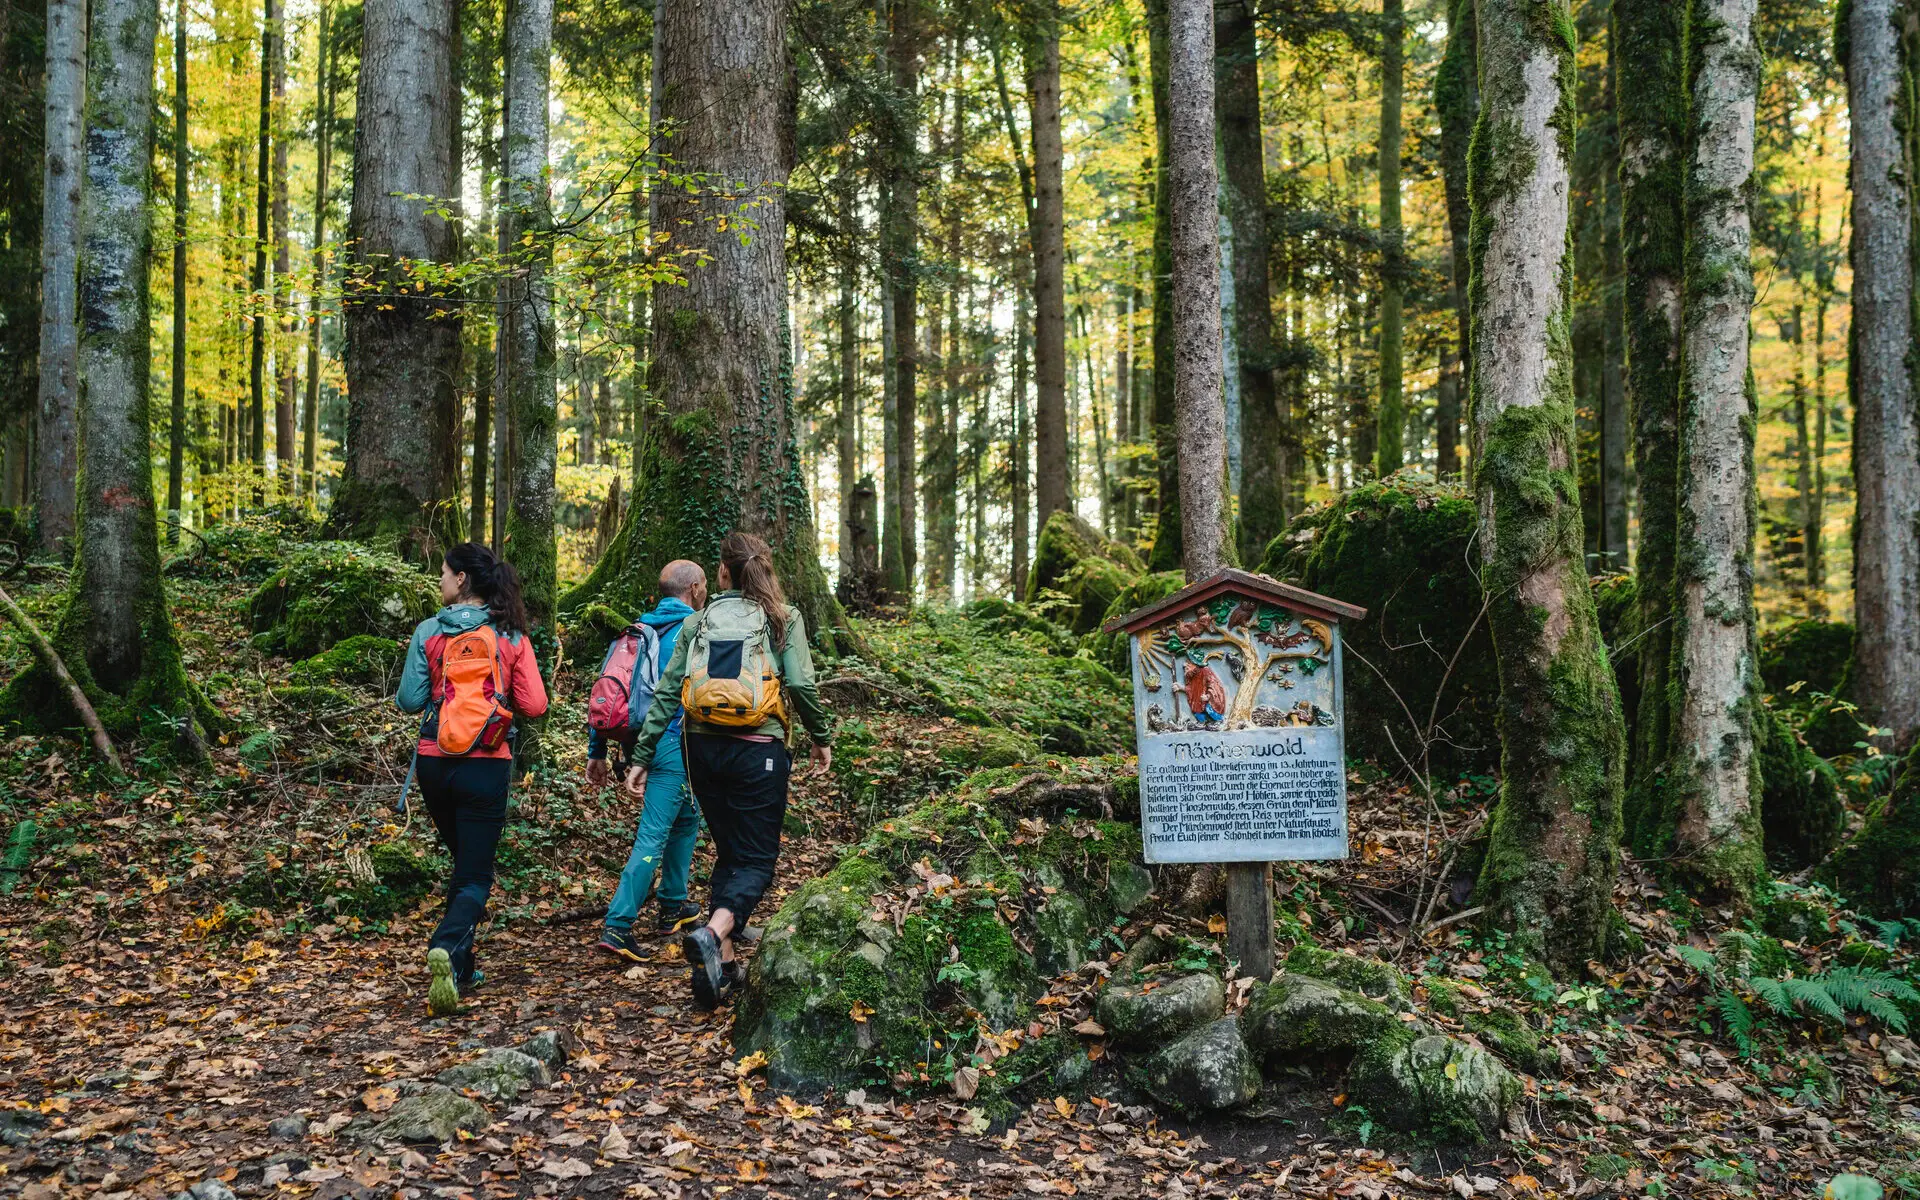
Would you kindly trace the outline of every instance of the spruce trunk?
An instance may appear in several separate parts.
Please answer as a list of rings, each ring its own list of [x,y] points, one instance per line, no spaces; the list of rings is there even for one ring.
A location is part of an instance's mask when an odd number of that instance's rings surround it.
[[[508,311],[504,400],[513,417],[517,446],[503,553],[519,571],[530,618],[538,629],[551,620],[556,592],[556,553],[554,507],[556,460],[557,390],[552,271],[552,222],[547,181],[549,79],[553,12],[552,0],[509,0],[505,50],[505,162],[506,202],[500,214],[505,244],[513,248],[515,270],[502,284]]]
[[[1378,153],[1380,233],[1383,250],[1381,296],[1379,404],[1376,417],[1375,471],[1382,479],[1400,469],[1404,459],[1403,443],[1406,418],[1402,359],[1403,309],[1403,278],[1400,185],[1401,124],[1404,75],[1404,29],[1402,0],[1384,0],[1382,12],[1382,86]]]
[[[1069,435],[1066,405],[1066,352],[1064,207],[1060,83],[1060,43],[1057,22],[1049,15],[1041,32],[1026,48],[1027,84],[1030,105],[1035,199],[1029,228],[1034,270],[1034,330],[1036,517],[1042,525],[1053,512],[1069,509]]]
[[[1446,48],[1434,80],[1434,105],[1439,116],[1442,170],[1450,245],[1449,298],[1457,313],[1457,366],[1444,365],[1436,415],[1436,475],[1445,481],[1460,472],[1459,445],[1460,397],[1467,388],[1471,369],[1470,317],[1467,305],[1471,219],[1468,173],[1469,144],[1479,108],[1474,0],[1451,0]]]

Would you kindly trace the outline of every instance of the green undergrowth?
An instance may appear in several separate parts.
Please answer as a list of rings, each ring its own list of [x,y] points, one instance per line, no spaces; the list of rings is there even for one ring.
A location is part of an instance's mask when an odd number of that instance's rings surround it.
[[[298,547],[249,600],[248,610],[257,645],[264,650],[302,658],[315,655],[354,635],[368,634],[396,639],[410,634],[415,624],[439,608],[438,592],[424,574],[395,555],[352,542],[328,541]]]
[[[224,581],[238,581],[257,584],[289,561],[290,553],[318,537],[318,525],[309,513],[299,508],[279,506],[252,512],[202,531],[182,531],[162,571],[172,577]]]
[[[1108,540],[1086,520],[1061,510],[1048,517],[1039,534],[1024,600],[1030,607],[1058,620],[1078,636],[1094,632],[1114,601],[1145,569],[1137,554],[1124,544]]]

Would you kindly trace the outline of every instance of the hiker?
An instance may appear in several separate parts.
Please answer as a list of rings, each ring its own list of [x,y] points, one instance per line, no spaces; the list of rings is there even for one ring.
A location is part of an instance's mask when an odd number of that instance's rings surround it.
[[[732,939],[736,929],[744,929],[773,878],[786,809],[791,760],[787,747],[790,725],[782,685],[811,737],[814,774],[830,769],[832,723],[818,696],[802,616],[785,602],[766,541],[737,531],[722,541],[717,581],[722,591],[684,625],[637,740],[629,778],[642,777],[672,718],[685,705],[684,744],[688,776],[716,848],[707,921],[683,939],[695,1003],[711,1010],[744,982]]]
[[[429,942],[429,1012],[436,1016],[451,1014],[484,977],[475,965],[474,940],[494,879],[496,849],[505,822],[512,765],[512,727],[515,717],[539,717],[547,711],[548,699],[528,634],[529,623],[516,571],[484,545],[466,542],[447,552],[439,585],[445,608],[418,624],[407,652],[395,701],[404,713],[426,711],[417,742],[416,771],[422,797],[453,862],[444,913]]]
[[[681,744],[682,716],[677,705],[645,772],[643,789],[627,794],[642,805],[634,843],[607,912],[598,948],[622,959],[644,961],[631,931],[658,871],[656,931],[666,935],[702,912],[701,906],[687,899],[691,860],[700,825],[699,813],[688,785]],[[612,641],[589,699],[588,780],[593,786],[603,786],[615,773],[609,762],[610,748],[621,761],[622,790],[626,792],[624,768],[650,708],[665,664],[671,660],[683,622],[707,603],[707,583],[704,569],[689,560],[674,560],[659,575],[660,602]]]

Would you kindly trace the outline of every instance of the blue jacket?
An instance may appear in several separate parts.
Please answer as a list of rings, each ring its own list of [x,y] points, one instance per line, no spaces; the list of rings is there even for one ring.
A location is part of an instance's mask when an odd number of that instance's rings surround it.
[[[683,621],[695,611],[686,602],[676,597],[667,597],[660,602],[657,607],[641,616],[639,622],[655,629],[660,641],[659,656],[663,668],[670,659]],[[599,729],[589,729],[589,760],[606,758],[608,738]],[[677,710],[667,734],[677,742],[680,729],[681,715]],[[613,648],[611,643],[600,667],[603,673]]]

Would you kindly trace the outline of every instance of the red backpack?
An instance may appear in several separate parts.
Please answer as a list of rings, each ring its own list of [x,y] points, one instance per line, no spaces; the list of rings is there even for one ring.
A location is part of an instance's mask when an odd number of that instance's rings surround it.
[[[659,634],[652,627],[636,622],[615,639],[589,695],[587,717],[590,728],[606,734],[618,735],[637,732],[651,706],[661,673]]]

